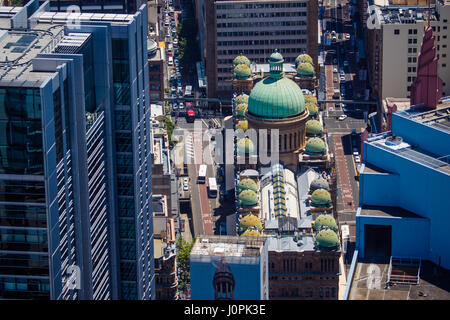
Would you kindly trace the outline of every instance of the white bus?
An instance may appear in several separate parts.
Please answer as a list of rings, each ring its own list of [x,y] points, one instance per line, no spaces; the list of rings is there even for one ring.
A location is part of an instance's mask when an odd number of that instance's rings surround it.
[[[217,187],[216,178],[208,178],[208,196],[212,198],[216,198],[217,196]]]
[[[201,164],[199,170],[197,183],[205,183],[206,175],[207,166],[203,164]]]
[[[184,95],[188,97],[191,96],[192,96],[192,86],[188,85],[185,87],[185,93]]]

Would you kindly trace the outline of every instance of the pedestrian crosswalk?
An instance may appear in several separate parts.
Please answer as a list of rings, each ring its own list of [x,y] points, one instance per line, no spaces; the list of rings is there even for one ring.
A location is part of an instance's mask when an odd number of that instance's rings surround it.
[[[185,148],[186,160],[188,160],[187,164],[188,163],[192,163],[192,162],[194,158],[194,150],[192,133],[188,132],[186,132],[185,135]]]
[[[216,127],[216,128],[220,128],[221,127],[221,123],[218,119],[214,118],[210,119],[212,120]]]

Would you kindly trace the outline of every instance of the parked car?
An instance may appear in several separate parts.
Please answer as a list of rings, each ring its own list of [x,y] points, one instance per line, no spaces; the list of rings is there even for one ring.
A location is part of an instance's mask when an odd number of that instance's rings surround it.
[[[186,191],[190,190],[189,189],[189,186],[186,182],[183,186],[183,190]]]
[[[344,115],[339,116],[338,120],[341,121],[345,120],[347,117],[348,116],[344,114]]]
[[[358,156],[359,154],[358,148],[354,147],[353,150],[353,154],[354,156]]]
[[[355,156],[354,159],[355,159],[355,163],[360,163],[361,161],[360,156]]]
[[[344,62],[344,66],[346,67],[349,66],[349,63],[346,59]]]

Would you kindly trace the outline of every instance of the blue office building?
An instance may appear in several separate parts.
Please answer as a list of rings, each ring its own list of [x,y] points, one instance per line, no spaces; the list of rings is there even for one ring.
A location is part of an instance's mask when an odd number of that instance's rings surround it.
[[[0,68],[0,299],[154,299],[154,284],[150,141],[147,52],[147,10],[143,5],[135,15],[115,14],[73,14],[69,17],[66,13],[52,12],[48,1],[40,6],[37,0],[32,0],[23,8],[2,7],[0,11]],[[80,268],[79,281],[75,288],[68,285],[72,266]]]
[[[268,274],[268,242],[266,238],[260,237],[214,236],[198,236],[190,254],[191,300],[268,300],[269,296],[268,285],[269,281]]]
[[[356,218],[356,244],[359,258],[370,258],[380,256],[407,257],[430,261],[446,269],[450,269],[450,239],[448,235],[450,224],[450,199],[449,195],[450,185],[450,123],[449,119],[450,103],[440,104],[437,109],[427,111],[411,108],[392,114],[392,132],[377,135],[369,138],[363,145],[363,164],[360,172],[360,203]]]

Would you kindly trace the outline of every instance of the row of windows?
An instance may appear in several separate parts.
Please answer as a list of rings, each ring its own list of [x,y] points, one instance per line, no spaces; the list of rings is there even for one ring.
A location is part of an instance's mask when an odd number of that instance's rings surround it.
[[[217,50],[218,55],[224,55],[233,56],[233,58],[241,53],[246,54],[253,55],[259,55],[264,56],[260,58],[254,57],[249,57],[250,60],[255,63],[266,63],[269,56],[273,53],[273,49],[253,49],[249,50]],[[293,53],[297,55],[301,48],[279,48],[277,51],[284,55],[285,54]],[[286,63],[293,62],[296,57],[283,57],[285,62]],[[217,61],[223,61],[222,59]]]
[[[2,242],[11,243],[20,243],[39,244],[43,244],[47,242],[47,230],[29,230],[7,229],[0,229],[0,236]]]
[[[304,2],[300,2],[278,3],[258,3],[236,4],[217,4],[217,10],[224,9],[253,9],[274,8],[296,8],[307,7],[307,5],[306,1],[302,1]]]
[[[15,202],[28,202],[45,203],[45,188],[43,182],[25,181],[4,180],[0,180],[0,201]]]
[[[302,288],[281,288],[280,292],[282,297],[300,297],[302,294]],[[326,288],[319,287],[319,297],[322,298],[326,297],[327,298],[331,298],[329,297],[335,298],[337,290],[334,287],[330,288],[326,287]],[[313,289],[311,288],[306,288],[303,293],[303,297],[313,297]],[[271,294],[273,297],[273,292]]]
[[[237,37],[268,36],[292,35],[306,35],[307,33],[306,29],[298,30],[300,29],[296,29],[294,30],[288,30],[266,31],[250,31],[228,32],[217,32],[217,37]]]
[[[217,15],[217,19],[223,19],[244,18],[264,18],[285,17],[291,17],[306,16],[308,12],[304,11],[295,11],[291,12],[263,12],[257,13],[253,12],[243,13],[239,13],[231,14],[233,13],[223,14],[219,14]]]
[[[50,292],[49,280],[32,279],[14,278],[0,278],[0,294],[3,290],[8,291],[31,291]]]
[[[223,23],[217,23],[217,28],[250,28],[255,27],[259,28],[264,27],[274,27],[285,26],[283,27],[292,26],[306,26],[306,21],[300,20],[298,21],[280,21],[258,22],[245,22]]]
[[[263,45],[285,44],[304,44],[308,41],[305,39],[300,39],[296,38],[298,39],[283,39],[261,40],[252,40],[230,41],[219,41],[217,42],[217,46],[232,46]]]

